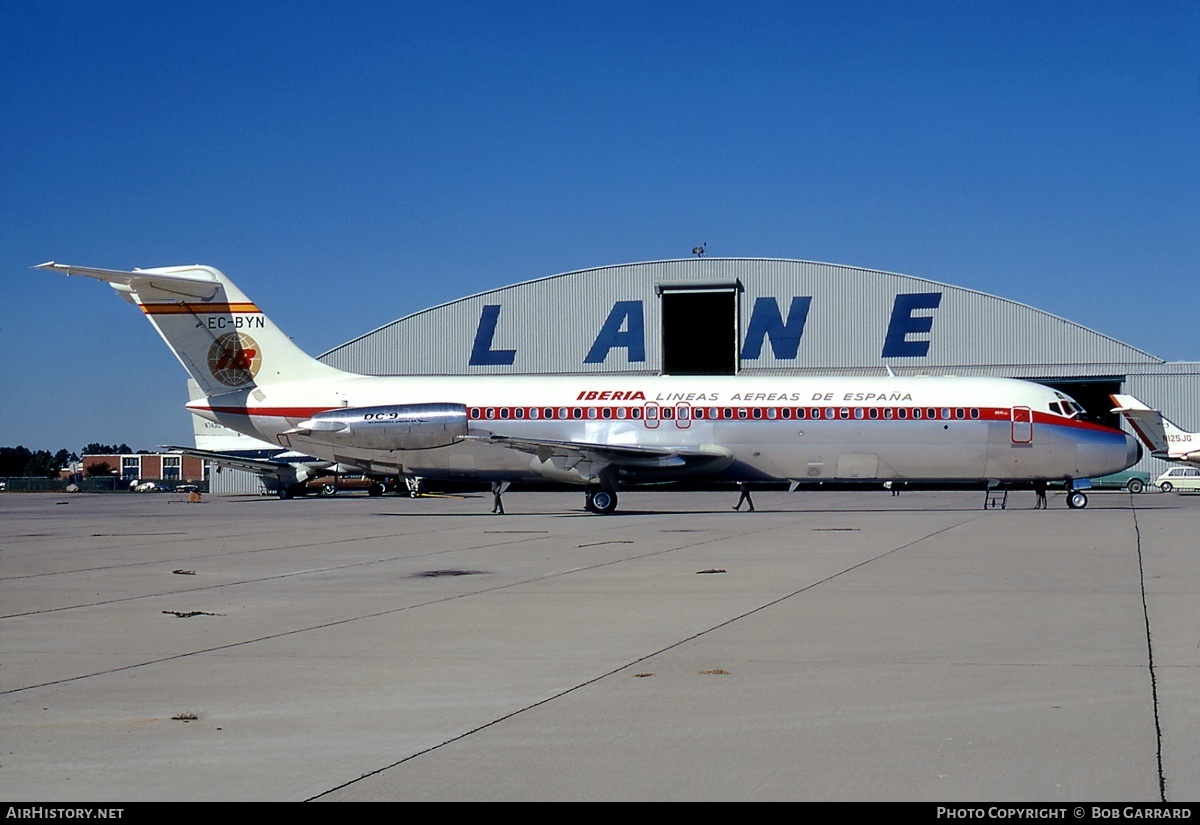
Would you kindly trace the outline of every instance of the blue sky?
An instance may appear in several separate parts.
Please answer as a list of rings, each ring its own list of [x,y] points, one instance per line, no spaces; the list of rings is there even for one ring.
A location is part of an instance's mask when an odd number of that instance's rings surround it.
[[[797,258],[876,268],[969,287],[1044,309],[1171,360],[1200,360],[1197,269],[1200,258],[1200,2],[433,2],[5,2],[0,7],[0,255],[6,308],[0,321],[0,445],[78,449],[88,441],[127,442],[136,448],[191,441],[183,371],[143,318],[99,283],[28,270],[44,260],[117,268],[206,262],[225,271],[305,349],[316,354],[415,310],[514,282],[596,265],[686,256],[701,241],[712,256]]]

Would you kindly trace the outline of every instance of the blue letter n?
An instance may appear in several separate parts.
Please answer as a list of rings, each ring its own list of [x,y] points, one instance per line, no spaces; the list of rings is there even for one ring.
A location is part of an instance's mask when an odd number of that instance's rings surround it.
[[[769,338],[774,357],[779,360],[796,360],[812,297],[792,297],[786,324],[782,318],[775,297],[760,297],[756,299],[747,331],[741,356],[742,360],[756,360],[760,357],[764,339]]]

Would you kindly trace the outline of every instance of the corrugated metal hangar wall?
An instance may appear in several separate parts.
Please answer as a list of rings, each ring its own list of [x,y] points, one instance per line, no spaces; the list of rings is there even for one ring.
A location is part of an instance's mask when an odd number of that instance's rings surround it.
[[[690,295],[728,296],[711,311],[682,309],[684,331],[734,350],[733,372],[756,374],[807,374],[860,372],[877,374],[890,365],[896,372],[986,374],[1019,371],[1037,375],[1047,367],[1056,373],[1090,375],[1096,364],[1147,365],[1164,363],[1150,354],[1047,313],[997,297],[913,277],[836,265],[785,260],[739,259],[690,259],[612,266],[562,274],[481,293],[408,316],[327,352],[320,359],[337,367],[373,374],[517,374],[670,373],[663,354],[670,355],[671,300]]]
[[[694,258],[608,266],[561,274],[488,291],[407,316],[323,354],[320,360],[349,371],[380,375],[737,373],[766,375],[879,374],[890,368],[897,374],[984,375],[1030,378],[1064,389],[1100,418],[1108,415],[1108,393],[1121,390],[1138,396],[1187,429],[1200,431],[1200,363],[1171,363],[1097,332],[1042,311],[995,296],[915,277],[839,265],[791,260]]]

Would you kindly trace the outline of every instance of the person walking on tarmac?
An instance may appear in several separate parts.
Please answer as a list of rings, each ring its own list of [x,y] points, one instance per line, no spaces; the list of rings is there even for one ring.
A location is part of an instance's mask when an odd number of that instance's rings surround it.
[[[500,482],[492,482],[491,487],[494,503],[492,514],[504,515],[504,510],[502,500],[503,484]]]
[[[1047,485],[1045,481],[1036,481],[1034,484],[1034,488],[1037,495],[1037,500],[1035,505],[1035,509],[1047,509]]]
[[[736,506],[733,509],[740,512],[741,504],[748,503],[748,512],[754,512],[755,508],[751,497],[749,485],[745,482],[739,482],[740,496]]]

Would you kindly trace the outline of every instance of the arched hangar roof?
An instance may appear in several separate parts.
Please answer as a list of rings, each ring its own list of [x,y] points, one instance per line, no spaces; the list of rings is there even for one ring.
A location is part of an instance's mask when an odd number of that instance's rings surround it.
[[[1041,375],[1084,375],[1163,363],[1161,359],[1112,338],[1046,312],[996,296],[912,276],[834,264],[782,259],[694,258],[606,266],[563,273],[487,291],[409,315],[328,351],[320,359],[336,367],[367,374],[659,374],[664,364],[664,296],[697,293],[726,295],[729,314],[681,320],[699,335],[730,340],[739,373],[771,374],[878,373],[887,367],[898,373]]]

